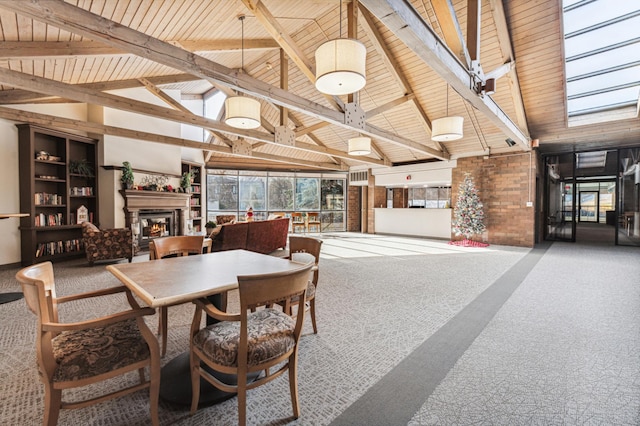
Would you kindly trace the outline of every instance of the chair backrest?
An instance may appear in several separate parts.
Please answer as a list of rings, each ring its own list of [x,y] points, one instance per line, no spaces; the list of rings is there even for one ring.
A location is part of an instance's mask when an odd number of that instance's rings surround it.
[[[320,258],[320,252],[323,241],[319,239],[308,237],[291,235],[289,238],[289,259],[296,261],[294,254],[299,253],[307,253],[311,255],[315,258],[315,265],[318,266]],[[317,286],[319,270],[315,268],[313,276],[313,284]]]
[[[308,218],[308,222],[319,222],[319,213],[317,212],[308,212],[307,214]]]
[[[170,255],[185,256],[191,254],[201,254],[203,249],[204,236],[171,236],[169,237],[157,238],[153,240],[154,246],[154,254],[155,259],[161,259]]]
[[[302,213],[298,212],[294,212],[292,213],[291,214],[291,219],[293,223],[304,223],[304,219],[303,218]]]
[[[58,318],[57,305],[55,301],[56,296],[54,276],[52,263],[47,261],[24,268],[17,272],[16,278],[21,285],[28,308],[38,316],[39,325],[45,322],[58,322]]]
[[[53,354],[53,348],[52,339],[59,333],[49,332],[42,332],[42,323],[59,323],[57,307],[53,267],[51,262],[42,262],[22,269],[16,273],[16,278],[21,285],[28,308],[37,315],[38,319],[36,338],[36,349],[38,362],[42,376],[47,382],[51,382],[56,366],[56,361]]]
[[[284,272],[241,276],[237,277],[239,286],[240,304],[241,326],[242,332],[246,333],[246,328],[248,311],[257,306],[271,305],[275,303],[284,301],[287,305],[293,297],[297,296],[304,300],[304,294],[306,290],[310,271],[313,266],[313,262],[310,262],[297,269]],[[296,343],[302,328],[302,320],[303,314],[298,315],[295,333]]]
[[[231,222],[236,220],[236,216],[234,215],[217,215],[216,218],[216,222],[219,226],[220,225]]]

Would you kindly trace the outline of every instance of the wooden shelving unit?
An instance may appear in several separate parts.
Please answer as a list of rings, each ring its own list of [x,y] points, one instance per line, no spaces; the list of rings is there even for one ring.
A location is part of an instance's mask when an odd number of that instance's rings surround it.
[[[204,230],[203,215],[202,211],[203,203],[203,188],[204,183],[203,176],[203,171],[201,165],[194,163],[182,162],[181,168],[182,168],[181,172],[191,172],[194,177],[193,182],[190,189],[191,193],[189,218],[192,222],[193,232],[199,233]]]
[[[23,266],[48,260],[56,260],[84,254],[81,242],[81,226],[78,222],[78,213],[82,206],[87,209],[87,219],[94,223],[98,222],[97,144],[96,140],[40,127],[29,125],[17,125],[19,133],[20,203],[21,211],[30,215],[21,219],[21,256]]]

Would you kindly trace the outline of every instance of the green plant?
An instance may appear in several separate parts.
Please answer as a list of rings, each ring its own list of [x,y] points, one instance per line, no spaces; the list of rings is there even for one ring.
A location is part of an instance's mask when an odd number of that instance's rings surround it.
[[[217,227],[217,223],[213,221],[208,221],[205,226],[205,228],[215,228]]]
[[[181,179],[180,184],[181,188],[185,190],[191,186],[192,177],[192,173],[190,172],[184,172]]]
[[[87,177],[94,177],[94,171],[93,166],[86,158],[81,160],[70,160],[69,165],[69,172],[73,174],[78,174]]]
[[[123,188],[130,188],[133,186],[134,180],[133,170],[130,163],[126,161],[122,163],[122,172],[121,181]]]

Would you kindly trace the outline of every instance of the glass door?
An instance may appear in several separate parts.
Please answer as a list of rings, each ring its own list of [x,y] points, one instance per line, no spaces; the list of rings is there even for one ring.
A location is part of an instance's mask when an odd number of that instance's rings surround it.
[[[579,213],[578,220],[580,222],[593,222],[597,223],[599,214],[599,191],[580,191],[579,196],[578,205],[578,209]]]
[[[618,189],[619,193],[618,202],[618,226],[617,243],[620,245],[640,246],[640,148],[632,148],[619,150],[619,166]]]
[[[546,183],[545,190],[545,239],[552,240],[573,241],[575,230],[575,204],[574,156],[571,152],[567,154],[547,156],[544,162],[546,171],[545,176]]]

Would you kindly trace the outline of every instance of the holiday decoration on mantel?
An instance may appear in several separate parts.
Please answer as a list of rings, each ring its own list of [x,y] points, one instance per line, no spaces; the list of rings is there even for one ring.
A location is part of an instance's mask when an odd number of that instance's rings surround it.
[[[458,191],[458,196],[454,212],[454,218],[452,222],[452,232],[457,236],[461,235],[465,238],[461,241],[451,241],[449,244],[467,247],[485,247],[489,244],[470,240],[474,234],[480,234],[485,231],[483,205],[478,196],[473,179],[470,173],[465,173],[464,181],[460,185]]]

